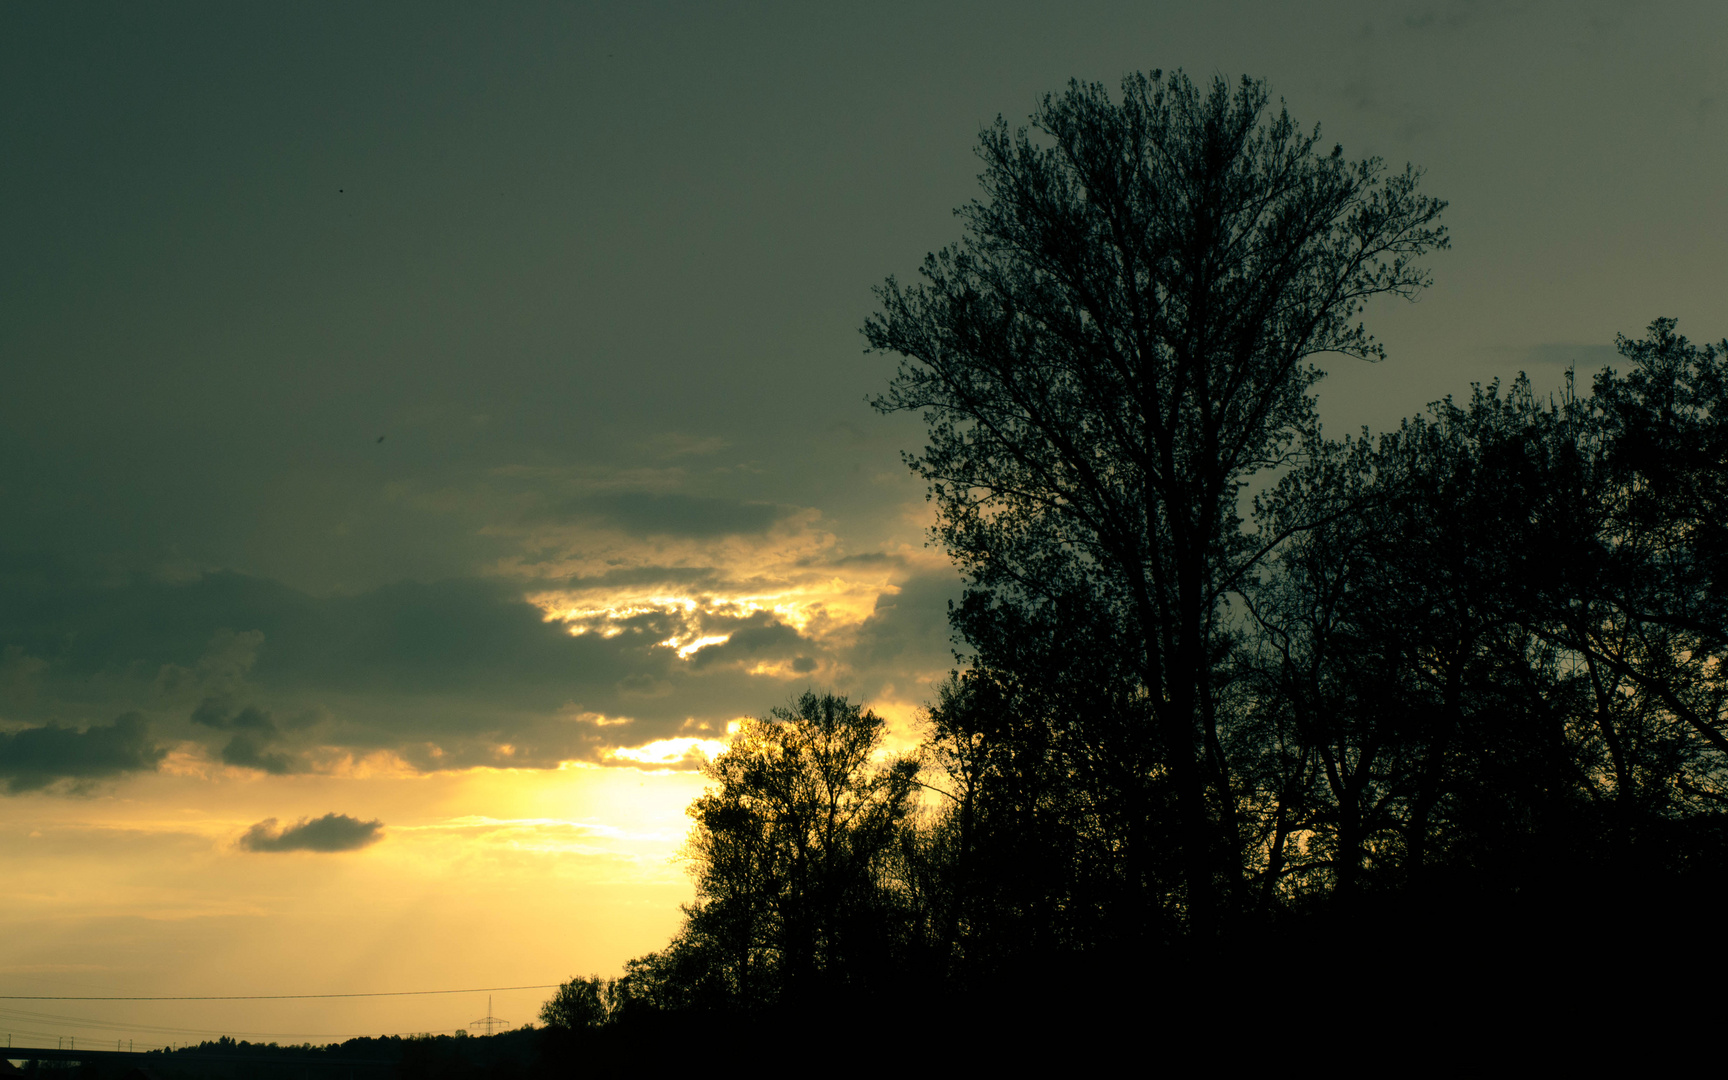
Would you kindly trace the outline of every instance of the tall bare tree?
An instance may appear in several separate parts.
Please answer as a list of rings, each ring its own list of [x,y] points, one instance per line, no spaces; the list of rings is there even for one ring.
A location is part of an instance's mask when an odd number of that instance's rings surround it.
[[[1315,355],[1326,353],[1377,359],[1382,350],[1357,319],[1365,301],[1381,294],[1411,297],[1429,281],[1415,260],[1446,243],[1439,201],[1419,194],[1417,171],[1388,172],[1377,158],[1352,163],[1269,104],[1262,81],[1199,88],[1184,75],[1129,75],[1116,102],[1100,84],[1076,84],[1043,100],[1026,130],[999,121],[980,138],[984,197],[961,210],[965,238],[925,260],[918,285],[887,281],[864,332],[870,346],[905,358],[878,409],[923,411],[930,443],[908,462],[928,483],[940,516],[936,532],[987,604],[1037,615],[1080,606],[1131,656],[1137,683],[1174,789],[1184,876],[1176,902],[1193,934],[1216,932],[1220,894],[1240,865],[1230,765],[1219,737],[1215,669],[1227,628],[1220,614],[1230,592],[1265,553],[1240,526],[1238,493],[1256,471],[1285,464],[1314,420]]]

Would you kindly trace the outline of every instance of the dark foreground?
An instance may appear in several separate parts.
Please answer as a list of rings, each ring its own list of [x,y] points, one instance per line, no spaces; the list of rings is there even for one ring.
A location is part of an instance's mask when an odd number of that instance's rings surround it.
[[[87,1080],[117,1078],[428,1078],[432,1080],[500,1080],[691,1069],[853,1074],[869,1072],[1014,1066],[1030,1060],[1104,1064],[1130,1056],[1154,1071],[1208,1059],[1221,1068],[1272,1067],[1306,1056],[1373,1067],[1497,1061],[1513,1065],[1620,1056],[1650,1062],[1686,1056],[1723,1005],[1724,988],[1707,973],[1720,892],[1670,888],[1646,896],[1581,884],[1574,893],[1369,904],[1242,936],[1235,944],[1184,955],[1032,958],[1015,975],[965,993],[913,985],[889,995],[814,994],[797,1004],[749,1013],[635,1011],[593,1029],[528,1028],[487,1037],[362,1038],[326,1047],[280,1047],[223,1041],[167,1052],[39,1051],[22,1075]]]

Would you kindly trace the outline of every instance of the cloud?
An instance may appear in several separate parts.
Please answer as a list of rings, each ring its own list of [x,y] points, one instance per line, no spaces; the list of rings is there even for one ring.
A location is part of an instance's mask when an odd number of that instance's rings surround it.
[[[0,777],[9,793],[41,789],[61,781],[71,781],[76,786],[130,772],[154,771],[168,751],[151,743],[143,715],[133,712],[118,717],[108,725],[92,725],[80,731],[53,724],[0,734]]]
[[[626,764],[612,752],[671,739],[710,738],[737,716],[754,714],[808,680],[863,697],[892,682],[902,698],[951,665],[944,608],[959,579],[915,551],[847,554],[809,521],[762,536],[660,545],[653,540],[568,560],[577,572],[535,581],[511,575],[400,582],[355,592],[318,595],[255,576],[223,571],[170,579],[134,576],[98,583],[0,577],[0,650],[11,645],[16,668],[29,656],[30,700],[4,715],[15,724],[71,723],[99,708],[103,716],[141,709],[163,743],[200,747],[203,761],[277,775],[342,771],[370,758],[425,772],[475,767],[546,768],[570,761]]]
[[[914,667],[952,666],[954,645],[948,618],[949,605],[962,597],[962,584],[957,574],[945,573],[924,573],[907,579],[896,592],[879,595],[872,615],[861,624],[845,659],[857,670],[895,670],[911,662]]]
[[[731,441],[719,436],[700,436],[684,433],[666,433],[649,441],[648,445],[659,453],[660,458],[671,458],[687,456],[705,456],[714,454],[731,447]]]
[[[315,819],[302,819],[294,825],[281,829],[277,829],[277,819],[270,818],[253,825],[238,842],[243,849],[256,852],[277,852],[296,851],[337,852],[358,850],[382,840],[382,820],[363,821],[347,815],[332,812]]]
[[[0,653],[0,702],[20,701],[28,702],[34,695],[41,676],[48,668],[47,661],[27,655],[22,648],[15,645],[7,645]]]
[[[306,771],[306,764],[300,757],[273,748],[284,738],[269,712],[252,705],[235,711],[224,699],[212,697],[204,699],[189,718],[196,725],[234,733],[220,753],[222,762],[234,766],[255,769],[274,775],[281,775]]]
[[[231,738],[221,751],[221,758],[225,764],[262,771],[274,775],[283,775],[304,771],[304,764],[297,758],[284,752],[270,750],[268,740],[243,732]]]
[[[188,667],[170,663],[160,667],[157,677],[162,689],[171,691],[185,687],[201,688],[208,694],[230,695],[238,689],[255,663],[264,639],[263,633],[256,630],[238,633],[224,626],[214,634],[197,661]],[[194,583],[199,579],[194,577],[178,584],[183,585]]]
[[[594,520],[633,535],[697,538],[765,533],[793,513],[789,508],[761,502],[747,502],[713,497],[639,491],[620,491],[585,495],[560,503],[546,512],[550,517]]]
[[[611,569],[591,576],[572,575],[559,584],[572,591],[607,593],[632,590],[653,592],[675,591],[689,593],[713,592],[726,584],[726,575],[718,568],[712,566],[644,565]]]
[[[689,658],[697,669],[723,664],[765,659],[782,658],[811,650],[815,645],[805,640],[794,628],[774,620],[765,613],[758,613],[746,620],[739,620],[739,628],[730,632],[724,641],[694,651]]]

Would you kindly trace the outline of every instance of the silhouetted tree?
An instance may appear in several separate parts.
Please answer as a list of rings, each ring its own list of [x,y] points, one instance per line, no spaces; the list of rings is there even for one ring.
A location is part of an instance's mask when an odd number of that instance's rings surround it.
[[[930,712],[929,754],[943,775],[931,782],[948,795],[947,814],[929,832],[951,885],[928,891],[950,905],[932,924],[947,927],[941,937],[950,977],[960,986],[985,987],[1025,975],[1028,964],[1042,969],[1091,956],[1119,957],[1170,941],[1179,929],[1173,911],[1155,901],[1173,893],[1180,875],[1167,854],[1175,850],[1168,778],[1157,774],[1157,744],[1145,737],[1148,710],[1115,643],[1085,632],[1096,625],[1079,617],[1042,623],[1016,618],[1017,609],[997,609],[974,629],[974,642],[986,646],[999,664],[967,670],[944,688]]]
[[[998,124],[982,136],[984,198],[963,210],[966,238],[925,262],[921,285],[886,283],[866,337],[904,360],[879,408],[923,410],[930,442],[910,463],[930,484],[940,538],[969,580],[950,622],[971,653],[929,706],[927,740],[915,758],[882,755],[883,721],[841,698],[811,694],[744,725],[706,769],[687,852],[698,890],[677,937],[610,984],[568,983],[544,1018],[575,1029],[593,1016],[667,1024],[704,1014],[831,1005],[838,997],[937,987],[991,1015],[1022,1015],[1058,996],[1086,1010],[1126,981],[1169,991],[1159,1015],[1196,1006],[1205,985],[1319,986],[1358,995],[1427,940],[1504,951],[1539,936],[1578,965],[1634,956],[1673,897],[1712,912],[1728,872],[1728,344],[1694,347],[1665,318],[1619,347],[1625,367],[1543,399],[1522,378],[1443,401],[1381,436],[1325,440],[1311,398],[1317,353],[1379,356],[1356,315],[1373,295],[1411,296],[1427,282],[1413,260],[1445,244],[1438,202],[1417,194],[1417,174],[1321,154],[1255,82],[1200,88],[1156,74],[1128,78],[1119,104],[1094,84],[1043,99],[1030,132]],[[1274,472],[1243,522],[1244,486],[1261,470]],[[1298,957],[1324,941],[1327,976]]]
[[[1571,529],[1563,575],[1544,576],[1546,606],[1566,632],[1558,637],[1719,752],[1728,756],[1728,738],[1723,731],[1720,662],[1728,642],[1728,467],[1728,342],[1699,348],[1675,333],[1674,319],[1658,319],[1641,342],[1621,337],[1618,347],[1631,368],[1623,378],[1606,371],[1597,377],[1590,402],[1600,433],[1589,462],[1596,496],[1559,523],[1560,532]],[[1560,604],[1580,612],[1570,619],[1560,616]]]
[[[911,464],[931,484],[941,540],[970,578],[974,604],[958,624],[982,667],[1001,667],[983,625],[999,609],[1025,625],[1053,626],[1079,612],[1133,672],[1125,694],[1143,701],[1170,780],[1182,865],[1178,905],[1202,936],[1215,930],[1220,885],[1231,889],[1237,862],[1236,793],[1218,729],[1216,672],[1229,634],[1220,607],[1264,552],[1240,528],[1236,501],[1248,476],[1286,462],[1297,438],[1313,426],[1313,356],[1324,351],[1372,359],[1381,351],[1355,318],[1365,300],[1380,294],[1411,296],[1428,281],[1412,260],[1447,242],[1437,220],[1443,204],[1418,194],[1415,170],[1387,175],[1377,159],[1348,163],[1339,148],[1322,155],[1283,111],[1269,117],[1265,85],[1246,79],[1233,91],[1220,79],[1204,92],[1179,73],[1167,80],[1158,72],[1126,78],[1118,104],[1096,83],[1045,98],[1032,120],[1039,139],[999,122],[980,139],[985,198],[960,211],[968,232],[961,244],[928,258],[916,287],[889,280],[865,332],[870,346],[906,357],[879,409],[924,411],[930,443]]]
[[[1513,524],[1531,479],[1511,447],[1543,443],[1551,421],[1521,381],[1508,396],[1478,391],[1466,409],[1447,402],[1379,439],[1312,446],[1309,461],[1257,502],[1265,533],[1275,535],[1306,520],[1244,593],[1255,622],[1247,663],[1258,674],[1256,716],[1280,728],[1278,747],[1306,764],[1312,775],[1279,806],[1281,840],[1300,839],[1300,852],[1268,847],[1266,873],[1310,878],[1298,889],[1347,900],[1365,888],[1404,887],[1434,857],[1438,823],[1480,795],[1507,796],[1520,784],[1560,792],[1571,781],[1548,782],[1565,751],[1528,722],[1530,710],[1569,703],[1553,651],[1531,636],[1508,592],[1508,568],[1524,543]],[[1501,809],[1473,814],[1484,827],[1503,819]],[[1484,836],[1457,847],[1483,855]]]
[[[911,810],[917,764],[909,759],[878,760],[885,722],[837,696],[806,693],[791,706],[743,723],[726,749],[703,768],[713,787],[689,808],[695,822],[687,847],[699,895],[678,938],[664,952],[635,961],[625,980],[626,993],[664,1008],[756,1008],[807,993],[870,992],[891,977],[906,945],[907,905],[893,873],[900,836]]]
[[[545,1026],[571,1031],[579,1031],[601,1027],[616,1010],[619,1002],[616,980],[604,980],[597,976],[575,977],[560,986],[553,997],[544,1003],[540,1011],[540,1019]]]
[[[1703,873],[1705,846],[1720,846],[1724,786],[1722,645],[1728,626],[1720,601],[1719,529],[1707,515],[1720,501],[1725,455],[1719,350],[1691,347],[1660,319],[1643,342],[1620,341],[1628,373],[1603,372],[1586,398],[1567,386],[1555,399],[1537,399],[1522,378],[1507,391],[1477,388],[1464,406],[1448,400],[1378,440],[1314,445],[1309,461],[1257,502],[1267,534],[1292,521],[1313,522],[1284,544],[1246,594],[1255,622],[1242,661],[1258,680],[1251,714],[1260,728],[1261,784],[1276,823],[1262,855],[1262,873],[1291,895],[1310,882],[1320,895],[1344,900],[1366,886],[1429,893],[1439,877],[1484,896],[1563,894],[1588,867],[1601,888],[1647,888]]]

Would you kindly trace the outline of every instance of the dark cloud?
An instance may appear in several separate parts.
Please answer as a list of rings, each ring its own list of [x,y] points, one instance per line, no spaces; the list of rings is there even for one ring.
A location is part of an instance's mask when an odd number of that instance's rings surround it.
[[[208,651],[214,634],[226,628],[228,646],[249,646],[253,653],[265,638],[318,622],[317,599],[267,579],[232,573],[207,574],[172,582],[135,575],[102,582],[87,580],[58,560],[43,560],[30,574],[0,575],[0,640],[47,661],[56,677],[78,680],[140,664],[153,671],[166,664],[189,664]],[[242,656],[232,666],[246,668],[251,658]]]
[[[1479,4],[1468,0],[1463,1],[1420,5],[1406,14],[1403,21],[1405,26],[1415,31],[1459,31],[1471,26],[1492,13]]]
[[[4,780],[8,793],[42,789],[63,780],[77,785],[126,773],[155,770],[167,751],[151,742],[143,716],[128,712],[107,725],[95,725],[79,730],[53,724],[0,734],[0,780]]]
[[[220,752],[221,761],[229,765],[260,770],[273,775],[283,775],[305,771],[307,766],[301,757],[278,748],[284,737],[269,712],[252,705],[236,710],[221,698],[206,698],[193,712],[190,719],[196,725],[234,733]]]
[[[559,504],[549,516],[603,522],[630,534],[698,538],[765,533],[790,514],[790,508],[763,502],[749,502],[705,496],[624,491],[588,495]]]
[[[957,574],[945,572],[920,575],[907,580],[894,595],[884,594],[878,598],[873,613],[862,625],[847,658],[855,668],[866,671],[892,669],[914,658],[922,665],[952,659],[953,644],[948,619],[949,604],[961,598],[962,584]]]
[[[17,645],[7,645],[0,653],[0,702],[15,700],[28,701],[34,694],[37,680],[48,669],[46,661],[28,655]]]
[[[804,567],[823,567],[835,569],[897,569],[906,565],[904,556],[878,552],[836,556],[825,555],[798,560],[797,565]]]
[[[690,662],[698,669],[731,663],[786,657],[815,648],[814,643],[806,640],[792,627],[775,621],[764,613],[739,621],[743,624],[731,633],[726,642],[706,647],[694,653]]]
[[[305,771],[304,762],[298,757],[281,751],[269,749],[270,741],[252,734],[242,733],[231,738],[221,751],[221,759],[225,764],[258,770],[274,775],[283,775]]]
[[[346,692],[397,691],[415,694],[484,691],[502,706],[558,707],[583,680],[607,685],[641,667],[665,663],[629,645],[665,628],[645,625],[618,643],[574,637],[523,600],[520,590],[504,582],[468,578],[431,583],[401,582],[356,594],[318,597],[249,575],[222,572],[179,583],[137,578],[107,587],[0,582],[0,641],[40,658],[65,684],[117,678],[128,672],[163,672],[167,682],[196,681],[200,656],[246,643],[255,654],[227,664],[273,690],[311,688]],[[212,713],[221,702],[201,707],[199,725],[220,731],[239,720],[234,713]]]
[[[237,711],[220,698],[206,698],[194,711],[191,717],[192,723],[221,730],[240,730],[275,733],[275,725],[269,713],[252,706]]]
[[[594,575],[575,575],[563,580],[560,584],[573,589],[619,589],[667,586],[698,592],[712,591],[725,583],[726,577],[718,568],[707,566],[642,566],[638,567],[624,567]]]
[[[419,770],[477,766],[549,767],[568,760],[604,760],[608,749],[692,733],[690,726],[755,712],[780,693],[777,679],[749,671],[767,661],[783,676],[828,670],[856,693],[899,679],[889,668],[947,666],[943,606],[954,578],[913,578],[854,633],[809,637],[763,610],[740,618],[724,609],[651,608],[590,626],[580,635],[524,599],[520,584],[494,578],[398,583],[347,595],[318,596],[249,575],[221,571],[172,581],[137,576],[101,585],[41,577],[0,580],[0,647],[29,658],[33,699],[7,714],[15,722],[36,724],[103,711],[149,710],[163,739],[195,740],[217,762],[278,775],[313,771],[338,754],[392,753]],[[664,567],[630,572],[624,590],[667,579],[713,580],[711,567]],[[716,635],[728,638],[681,659],[668,643]],[[685,585],[677,595],[705,595]]]
[[[255,852],[276,852],[299,851],[330,852],[352,851],[366,847],[382,839],[383,822],[379,820],[363,821],[347,815],[332,812],[315,819],[302,819],[294,825],[281,829],[277,829],[277,819],[269,818],[252,826],[239,841],[241,848]]]

